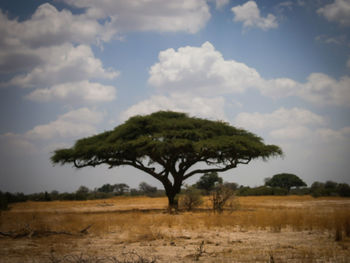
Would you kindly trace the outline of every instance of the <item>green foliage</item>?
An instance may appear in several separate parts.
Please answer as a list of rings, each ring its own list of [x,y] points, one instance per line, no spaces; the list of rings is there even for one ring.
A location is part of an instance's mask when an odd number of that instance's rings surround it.
[[[97,189],[99,192],[110,193],[114,191],[114,186],[110,184],[105,184],[103,185],[99,188]]]
[[[5,194],[0,191],[0,211],[3,210],[7,210],[8,208],[8,201],[5,195]]]
[[[288,190],[284,188],[276,187],[258,186],[260,187],[249,188],[251,187],[242,187],[238,189],[237,195],[242,196],[255,196],[274,195],[286,195],[288,194]]]
[[[115,184],[113,185],[109,184],[105,184],[101,186],[101,187],[96,190],[99,192],[108,193],[112,193],[115,195],[122,195],[127,192],[129,192],[129,186],[126,184],[122,183],[120,184]]]
[[[275,187],[279,187],[284,188],[290,190],[291,187],[296,187],[307,186],[305,182],[304,182],[297,176],[293,174],[283,173],[279,174],[274,175],[271,179],[266,180],[265,184],[266,186]]]
[[[27,200],[25,195],[22,193],[17,193],[13,194],[8,192],[4,193],[0,191],[0,210],[6,210],[8,209],[10,204],[12,203],[23,202]]]
[[[141,182],[139,185],[139,191],[144,194],[147,195],[151,195],[157,192],[157,187],[154,187],[150,185],[145,182]]]
[[[88,198],[89,193],[90,191],[88,187],[84,186],[80,186],[78,190],[76,192],[76,200],[87,200]]]
[[[350,186],[348,184],[344,183],[340,184],[337,187],[338,192],[340,196],[345,197],[350,197]]]
[[[208,195],[218,184],[222,184],[223,182],[222,178],[218,176],[218,173],[216,172],[208,172],[210,173],[205,173],[204,175],[200,177],[199,181],[197,181],[196,186],[199,189],[204,190]]]
[[[313,197],[328,196],[336,196],[349,197],[350,195],[350,187],[349,185],[345,183],[341,183],[339,184],[335,182],[331,181],[327,181],[324,183],[315,181],[312,185],[311,184],[310,191]]]
[[[73,163],[76,168],[106,164],[111,167],[126,165],[132,166],[147,173],[162,182],[169,199],[169,205],[173,203],[180,190],[183,181],[196,174],[202,174],[212,172],[220,172],[235,168],[240,164],[247,164],[252,160],[259,158],[266,160],[271,157],[282,155],[282,150],[276,145],[265,145],[262,139],[254,134],[242,129],[238,129],[223,122],[190,117],[183,113],[165,111],[161,111],[145,116],[136,116],[131,118],[111,131],[107,131],[97,135],[78,140],[72,148],[56,150],[51,159],[54,164],[60,164]],[[205,164],[207,168],[203,169],[189,169],[199,163]]]
[[[238,129],[223,122],[188,117],[186,114],[173,112],[158,112],[147,116],[137,116],[131,118],[123,124],[117,127],[112,131],[107,131],[91,137],[78,140],[72,148],[66,149],[56,150],[51,159],[53,163],[72,163],[75,161],[82,165],[97,165],[101,163],[106,163],[112,166],[118,166],[125,161],[133,161],[139,158],[149,157],[153,161],[162,163],[161,159],[167,156],[174,158],[178,160],[183,157],[193,160],[194,155],[200,154],[203,159],[211,159],[217,163],[221,163],[234,157],[241,159],[267,158],[273,156],[281,155],[282,151],[279,147],[272,145],[265,145],[260,137],[253,134],[242,129]]]
[[[181,195],[179,199],[179,207],[188,211],[190,211],[199,206],[203,203],[203,199],[201,195],[201,191],[198,189],[192,186],[188,187],[187,187],[183,190]]]

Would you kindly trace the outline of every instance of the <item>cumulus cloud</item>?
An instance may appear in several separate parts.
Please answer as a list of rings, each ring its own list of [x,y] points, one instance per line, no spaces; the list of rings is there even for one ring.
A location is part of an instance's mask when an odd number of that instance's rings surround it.
[[[176,51],[173,49],[168,49],[159,53],[159,62],[152,66],[149,72],[150,76],[148,81],[152,85],[162,90],[168,89],[172,91],[179,91],[179,90],[196,92],[200,91],[206,95],[210,95],[236,92],[240,93],[249,87],[252,87],[261,78],[256,70],[233,60],[225,60],[220,52],[216,51],[213,45],[206,41],[201,47],[193,47],[189,46],[180,48]]]
[[[297,108],[287,109],[283,107],[271,113],[265,113],[267,114],[257,112],[253,113],[241,113],[236,116],[234,123],[238,126],[255,130],[276,129],[280,129],[286,127],[318,126],[327,124],[323,117],[305,109]]]
[[[237,61],[233,60],[225,60],[220,52],[218,52],[210,42],[205,42],[202,46],[198,47],[188,46],[179,48],[178,50],[168,49],[160,52],[158,58],[159,61],[152,66],[149,72],[150,76],[148,80],[149,84],[157,88],[158,92],[168,93],[181,92],[189,94],[201,94],[201,96],[216,96],[225,94],[242,93],[251,88],[259,90],[263,95],[274,98],[279,98],[291,96],[295,96],[318,105],[342,105],[346,106],[350,105],[350,77],[346,76],[342,77],[338,80],[321,73],[314,73],[310,74],[306,81],[302,83],[289,78],[264,79],[255,69]]]
[[[293,162],[297,165],[299,159],[303,160],[307,159],[310,164],[312,163],[311,167],[323,167],[322,169],[331,170],[328,166],[336,166],[338,170],[340,164],[345,167],[348,161],[350,136],[350,127],[348,126],[338,129],[332,129],[328,127],[325,119],[321,116],[305,109],[297,108],[288,109],[282,108],[270,113],[241,113],[237,115],[234,121],[235,125],[252,130],[258,134],[265,133],[267,139],[281,146],[287,157],[287,163]]]
[[[329,142],[330,141],[348,141],[350,136],[350,127],[347,126],[338,130],[335,130],[327,128],[317,130],[317,136],[321,138],[325,141]]]
[[[39,6],[31,17],[27,20],[20,22],[16,19],[11,21],[4,13],[0,12],[0,31],[2,34],[1,46],[27,46],[31,48],[36,48],[46,46],[58,45],[66,43],[83,43],[87,44],[110,40],[114,33],[108,25],[109,23],[101,24],[96,20],[90,18],[85,14],[76,15],[65,9],[58,11],[53,5],[46,3]]]
[[[275,139],[286,140],[297,140],[302,139],[306,137],[311,135],[312,132],[310,128],[301,126],[298,126],[294,127],[289,127],[273,130],[270,132],[270,136]]]
[[[73,103],[82,102],[92,103],[97,102],[106,102],[114,100],[116,97],[116,91],[115,87],[107,85],[103,85],[99,83],[94,83],[87,81],[82,81],[78,82],[71,82],[55,85],[50,88],[42,89],[37,89],[30,93],[27,98],[34,101],[39,101],[43,102],[63,100],[64,101],[69,101]]]
[[[11,133],[6,133],[4,134],[0,134],[0,156],[5,157],[9,155],[13,155],[20,156],[24,154],[25,155],[29,153],[33,154],[37,152],[37,150],[34,144],[22,136],[17,134]]]
[[[269,14],[265,17],[260,16],[260,11],[255,1],[249,1],[244,4],[233,7],[232,8],[231,10],[234,14],[234,21],[237,22],[242,22],[244,28],[255,27],[265,30],[273,29],[278,27],[278,23],[275,16],[273,14]]]
[[[257,86],[263,95],[275,98],[279,98],[291,96],[295,96],[319,106],[330,105],[346,106],[350,105],[350,76],[343,76],[338,80],[331,77],[326,74],[320,73],[311,73],[305,82],[301,83],[288,78],[282,78],[267,80],[262,80]]]
[[[350,101],[350,77],[348,76],[341,77],[339,80],[334,79],[327,75],[322,73],[313,73],[309,75],[306,83],[302,84],[300,90],[295,92],[299,96],[309,101],[320,105],[324,104],[333,105],[349,105]]]
[[[226,120],[224,109],[225,102],[223,97],[205,98],[197,96],[188,96],[184,94],[171,94],[170,96],[156,95],[147,100],[142,101],[126,110],[120,115],[120,119],[124,121],[130,117],[136,115],[144,115],[161,110],[169,110],[183,112],[190,114],[192,116],[194,116],[212,119]]]
[[[72,143],[72,141],[85,136],[90,136],[97,132],[96,126],[103,121],[105,114],[101,112],[87,108],[78,108],[80,109],[70,111],[57,117],[57,119],[46,124],[38,125],[24,133],[10,133],[0,134],[0,156],[7,157],[10,155],[18,157],[24,155],[27,157],[30,155],[44,153],[52,152],[55,149],[62,147],[69,147]]]
[[[73,14],[69,11],[64,9],[60,11],[50,4],[46,3],[38,7],[34,14],[27,20],[21,21],[10,19],[0,10],[0,32],[2,36],[0,40],[0,73],[8,74],[13,77],[6,82],[0,83],[0,87],[8,87],[12,86],[38,88],[27,97],[36,101],[49,101],[54,99],[86,102],[110,101],[115,98],[115,88],[95,82],[118,77],[119,71],[104,68],[100,59],[96,58],[89,44],[109,40],[113,34],[108,28],[108,22],[102,23],[84,14]]]
[[[102,121],[104,117],[104,114],[100,112],[86,108],[82,108],[75,110],[73,110],[60,116],[54,121],[47,124],[35,126],[34,128],[25,133],[24,138],[32,140],[45,140],[56,139],[73,138],[85,136],[90,135],[96,132],[96,125]]]
[[[86,45],[73,46],[72,44],[66,44],[47,48],[42,48],[33,52],[43,61],[29,72],[25,74],[19,74],[6,83],[1,84],[5,86],[35,87],[50,86],[65,82],[69,82],[80,81],[88,79],[111,79],[118,76],[118,72],[113,70],[104,68],[101,61],[95,57],[90,47]]]
[[[317,13],[324,16],[327,20],[334,22],[336,22],[343,26],[350,26],[350,1],[348,0],[335,0],[333,3],[325,5],[317,10]]]
[[[320,145],[330,144],[334,152],[339,145],[349,145],[350,127],[344,127],[337,130],[333,129],[327,127],[327,122],[325,118],[308,110],[300,108],[293,108],[291,109],[281,108],[270,113],[249,113],[245,112],[239,113],[233,121],[236,126],[251,130],[260,134],[264,131],[274,141],[285,143],[292,142],[297,143],[298,147],[305,148],[305,144],[312,145],[312,147],[320,147]]]
[[[205,0],[182,0],[174,1],[152,0],[147,1],[139,0],[128,1],[120,0],[113,1],[105,0],[98,1],[90,0],[65,0],[66,3],[73,6],[86,9],[86,15],[92,18],[99,19],[109,18],[111,27],[116,29],[120,32],[133,31],[147,31],[170,32],[183,31],[191,33],[196,33],[202,28],[210,18],[209,6]]]

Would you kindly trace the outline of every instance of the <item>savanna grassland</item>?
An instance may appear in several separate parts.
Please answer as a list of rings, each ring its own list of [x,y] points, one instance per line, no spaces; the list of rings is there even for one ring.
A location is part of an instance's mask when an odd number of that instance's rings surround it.
[[[308,196],[264,196],[260,197],[239,197],[231,209],[220,214],[210,211],[210,203],[208,199],[198,210],[191,212],[181,212],[173,215],[166,213],[167,198],[129,197],[118,197],[104,200],[76,201],[30,202],[12,204],[10,211],[1,211],[0,224],[0,262],[192,262],[196,261],[201,262],[350,262],[350,199],[333,197],[323,198],[315,198]]]

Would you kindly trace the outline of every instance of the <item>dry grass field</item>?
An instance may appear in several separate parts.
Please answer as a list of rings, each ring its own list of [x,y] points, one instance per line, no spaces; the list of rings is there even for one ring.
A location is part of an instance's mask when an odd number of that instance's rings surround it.
[[[350,262],[350,199],[340,198],[314,198],[307,196],[265,196],[261,197],[238,197],[235,211],[226,211],[220,214],[216,214],[210,211],[209,199],[205,202],[201,208],[193,212],[183,212],[174,215],[166,214],[167,198],[128,197],[120,197],[104,200],[81,201],[28,202],[14,204],[9,211],[0,212],[0,262],[153,262],[324,262]]]

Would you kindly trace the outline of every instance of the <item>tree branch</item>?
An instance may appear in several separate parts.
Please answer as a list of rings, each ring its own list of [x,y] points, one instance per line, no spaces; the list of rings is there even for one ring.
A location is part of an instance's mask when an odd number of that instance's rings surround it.
[[[187,174],[183,177],[184,179],[184,180],[194,175],[195,174],[201,173],[202,174],[212,172],[223,172],[236,167],[237,165],[235,162],[234,164],[228,165],[224,167],[220,168],[216,168],[200,169],[195,170]]]
[[[251,160],[253,158],[249,157],[245,159],[243,157],[242,160],[237,159],[231,160],[230,159],[229,164],[223,167],[214,168],[202,169],[198,169],[193,171],[189,173],[184,176],[184,180],[190,177],[195,174],[201,173],[218,172],[223,172],[233,168],[236,168],[238,164],[248,164]],[[207,164],[209,163],[213,165],[215,164],[217,165],[221,163],[219,162],[215,163],[207,160],[200,160],[206,162]]]

